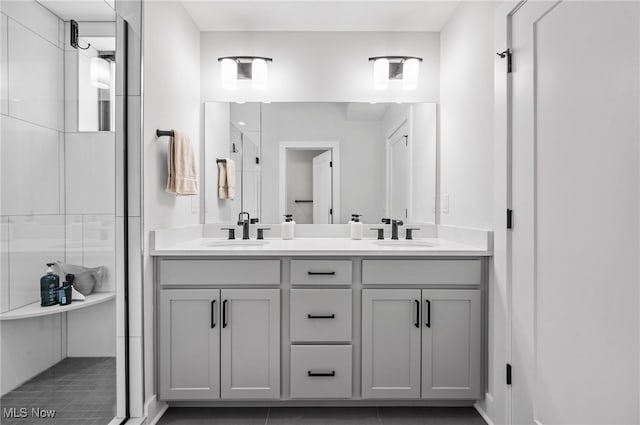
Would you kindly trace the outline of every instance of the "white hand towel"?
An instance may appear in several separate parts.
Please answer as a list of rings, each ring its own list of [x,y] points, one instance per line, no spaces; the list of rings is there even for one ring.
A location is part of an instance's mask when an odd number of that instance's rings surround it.
[[[170,138],[168,154],[168,177],[166,191],[170,193],[174,193],[178,196],[191,195],[198,195],[198,188],[196,162],[192,144],[189,138],[185,135],[174,129],[174,136]]]
[[[224,161],[218,162],[218,168],[219,172],[218,181],[218,191],[219,199],[226,199],[233,200],[235,197],[235,162],[228,158],[224,158]]]

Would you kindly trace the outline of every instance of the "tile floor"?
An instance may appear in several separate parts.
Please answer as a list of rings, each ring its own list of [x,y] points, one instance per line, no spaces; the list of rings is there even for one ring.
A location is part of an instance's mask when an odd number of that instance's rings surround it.
[[[98,358],[67,358],[41,373],[24,384],[0,398],[1,415],[0,420],[1,425],[106,425],[114,418],[116,410],[116,359],[109,357]],[[51,418],[41,418],[33,416],[33,407],[46,411],[55,410],[55,416]],[[21,408],[26,408],[26,418],[8,418],[10,408],[16,408],[19,415]]]
[[[299,425],[486,425],[486,423],[473,407],[360,407],[346,408],[324,407],[309,408],[303,407],[255,408],[220,408],[198,407],[171,407],[165,414],[157,425]]]

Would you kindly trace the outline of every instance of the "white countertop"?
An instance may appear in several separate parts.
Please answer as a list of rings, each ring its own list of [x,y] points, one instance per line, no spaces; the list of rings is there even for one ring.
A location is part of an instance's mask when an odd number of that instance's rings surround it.
[[[298,238],[291,240],[265,239],[265,245],[256,245],[259,241],[244,241],[240,240],[230,241],[219,238],[197,238],[191,240],[179,242],[161,247],[154,247],[150,254],[154,256],[245,256],[249,257],[260,256],[398,256],[406,257],[415,256],[491,256],[492,252],[483,248],[442,239],[424,238],[407,241],[403,240],[393,241],[388,240],[380,241],[373,239],[352,240],[348,238]]]

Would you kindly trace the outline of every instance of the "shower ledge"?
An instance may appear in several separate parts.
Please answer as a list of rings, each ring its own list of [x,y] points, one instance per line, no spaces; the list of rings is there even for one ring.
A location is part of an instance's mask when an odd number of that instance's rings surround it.
[[[85,301],[74,301],[70,304],[64,306],[58,305],[46,307],[42,307],[39,302],[32,303],[0,314],[0,321],[30,318],[67,312],[90,307],[110,300],[115,298],[115,292],[106,292],[102,293],[94,293],[85,297]]]

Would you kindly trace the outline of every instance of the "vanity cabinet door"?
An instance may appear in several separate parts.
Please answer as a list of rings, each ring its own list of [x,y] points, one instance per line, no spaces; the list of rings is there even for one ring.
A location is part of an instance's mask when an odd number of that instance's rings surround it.
[[[421,291],[417,289],[395,290],[372,290],[364,289],[362,293],[362,398],[397,398],[408,399],[420,397],[420,340],[421,336],[420,313]]]
[[[160,290],[159,356],[160,360],[159,375],[160,397],[164,400],[206,400],[220,398],[219,369],[220,291],[207,289],[185,290],[172,290]]]
[[[280,399],[280,289],[243,289],[233,290],[222,289],[221,294],[222,306],[221,329],[221,390],[223,399]]]
[[[422,308],[422,399],[479,399],[481,395],[481,335],[480,290],[423,290]]]

